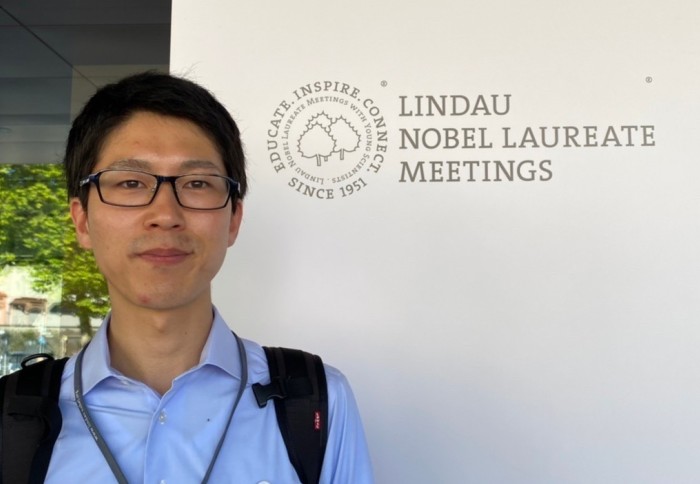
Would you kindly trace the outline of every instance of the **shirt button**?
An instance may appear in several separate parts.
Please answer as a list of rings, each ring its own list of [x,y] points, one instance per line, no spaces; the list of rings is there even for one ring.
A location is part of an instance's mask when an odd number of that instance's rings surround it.
[[[261,481],[260,481],[256,484],[270,484],[270,482],[265,480]]]
[[[165,424],[167,420],[167,415],[165,411],[166,410],[164,410],[160,412],[158,419],[160,424]],[[162,484],[165,484],[165,481],[161,481]]]
[[[163,479],[162,481],[161,479],[159,484],[166,484],[166,480]]]

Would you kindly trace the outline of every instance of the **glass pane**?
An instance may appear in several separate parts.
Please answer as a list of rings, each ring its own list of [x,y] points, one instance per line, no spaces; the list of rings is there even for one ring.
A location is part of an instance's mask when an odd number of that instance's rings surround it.
[[[59,164],[12,165],[3,163],[0,167],[0,308],[0,373],[4,374],[16,370],[24,356],[37,353],[48,353],[56,357],[67,356],[77,351],[98,325],[107,310],[108,302],[105,282],[97,270],[91,253],[78,247],[68,210],[66,187]]]

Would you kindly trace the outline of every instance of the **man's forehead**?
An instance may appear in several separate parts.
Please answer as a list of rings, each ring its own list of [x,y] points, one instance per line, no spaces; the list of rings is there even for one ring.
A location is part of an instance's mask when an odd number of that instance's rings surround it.
[[[211,134],[189,119],[176,116],[164,115],[148,111],[137,111],[132,113],[108,133],[99,150],[93,171],[108,169],[130,169],[154,172],[156,170],[180,171],[205,170],[227,171],[218,146]]]

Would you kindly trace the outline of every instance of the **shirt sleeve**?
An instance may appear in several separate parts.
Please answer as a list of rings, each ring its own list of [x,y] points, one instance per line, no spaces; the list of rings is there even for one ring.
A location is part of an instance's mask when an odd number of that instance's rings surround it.
[[[371,462],[359,411],[349,384],[345,376],[335,368],[325,365],[329,402],[329,433],[325,457],[320,480],[321,484],[374,484]]]

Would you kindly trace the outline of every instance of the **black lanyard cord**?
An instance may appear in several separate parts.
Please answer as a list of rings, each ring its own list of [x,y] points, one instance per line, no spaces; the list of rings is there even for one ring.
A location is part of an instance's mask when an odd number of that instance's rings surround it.
[[[129,484],[108,446],[90,415],[84,400],[82,381],[82,362],[84,353],[87,345],[79,353],[76,360],[74,376],[74,391],[76,403],[88,429],[103,455],[119,484]],[[208,482],[230,426],[235,411],[241,399],[247,383],[248,375],[247,359],[244,346],[241,340],[233,333],[238,347],[241,370],[241,380],[237,395],[229,414],[228,419],[202,482],[204,484]]]

